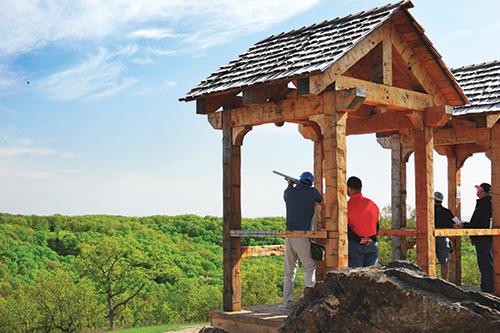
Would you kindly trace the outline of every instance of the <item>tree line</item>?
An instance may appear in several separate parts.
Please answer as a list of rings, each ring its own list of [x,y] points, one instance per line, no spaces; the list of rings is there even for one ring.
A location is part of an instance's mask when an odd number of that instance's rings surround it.
[[[32,216],[0,214],[0,332],[92,332],[105,328],[158,325],[169,323],[184,323],[206,321],[210,310],[221,309],[222,303],[222,218],[208,216],[202,217],[193,215],[132,217],[93,215],[70,217],[58,215],[50,216]],[[283,279],[283,259],[279,257],[246,259],[242,261],[242,302],[244,306],[280,302]],[[472,255],[473,249],[465,238],[463,244],[463,283],[476,284],[480,278]],[[241,228],[249,230],[284,230],[284,218],[266,218],[243,219]],[[283,244],[283,239],[269,237],[265,238],[244,238],[241,245]],[[385,237],[379,240],[381,261],[387,263],[390,259],[390,239]],[[391,226],[387,208],[382,217],[382,229]],[[303,281],[299,280],[296,292],[300,293]],[[414,261],[414,251],[410,250],[408,257]]]

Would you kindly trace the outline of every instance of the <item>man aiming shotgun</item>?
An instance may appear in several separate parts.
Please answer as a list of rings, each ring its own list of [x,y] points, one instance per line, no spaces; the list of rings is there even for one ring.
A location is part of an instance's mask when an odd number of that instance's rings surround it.
[[[278,172],[272,171],[286,179],[289,185],[284,192],[284,198],[286,205],[286,224],[287,230],[294,231],[304,231],[311,230],[312,226],[312,220],[316,203],[321,203],[323,198],[316,188],[312,187],[314,180],[314,176],[309,172],[303,172],[298,180],[294,178]],[[300,260],[304,273],[304,283],[306,287],[313,287],[315,284],[315,273],[316,267],[315,262],[311,256],[311,244],[308,238],[287,238],[285,240],[284,267],[284,282],[283,295],[285,308],[293,308],[294,302],[292,295],[296,274],[297,261]]]

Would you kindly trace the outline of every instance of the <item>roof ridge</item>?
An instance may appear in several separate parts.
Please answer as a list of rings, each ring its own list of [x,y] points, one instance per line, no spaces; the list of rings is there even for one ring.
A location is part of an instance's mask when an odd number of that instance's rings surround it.
[[[322,22],[313,24],[308,26],[304,26],[298,29],[294,29],[290,31],[280,33],[276,35],[272,35],[254,44],[254,47],[258,45],[263,43],[268,42],[278,37],[282,38],[283,37],[312,29],[320,28],[324,26],[331,25],[334,23],[339,23],[361,17],[374,14],[385,11],[393,9],[399,7],[412,8],[413,6],[411,0],[402,0],[398,2],[393,4],[389,3],[384,6],[380,7],[375,7],[371,9],[359,12],[354,14],[350,14],[342,17],[337,17],[333,19],[329,20],[325,20]]]
[[[500,60],[492,60],[492,61],[475,64],[466,65],[461,67],[455,68],[453,68],[449,69],[453,72],[464,70],[472,69],[475,68],[479,68],[493,65],[499,63],[500,65]]]

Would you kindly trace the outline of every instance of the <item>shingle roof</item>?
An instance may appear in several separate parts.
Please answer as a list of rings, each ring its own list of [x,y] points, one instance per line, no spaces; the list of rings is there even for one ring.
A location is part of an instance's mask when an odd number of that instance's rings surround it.
[[[492,61],[491,62],[466,66],[451,70],[471,104],[454,108],[454,115],[463,115],[467,114],[500,111],[500,60]]]
[[[327,68],[341,57],[361,40],[391,17],[402,7],[413,7],[410,1],[402,1],[396,4],[389,5],[352,15],[324,22],[267,38],[256,44],[229,64],[222,67],[203,81],[180,100],[188,101],[206,95],[238,88],[243,88],[255,84],[282,79],[290,79],[309,74],[319,73]]]

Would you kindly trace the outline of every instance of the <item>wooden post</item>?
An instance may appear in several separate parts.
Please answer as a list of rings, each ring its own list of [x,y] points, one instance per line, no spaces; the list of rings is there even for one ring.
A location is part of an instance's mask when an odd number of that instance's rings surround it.
[[[326,265],[327,269],[338,267],[348,267],[347,220],[346,168],[346,123],[347,113],[337,111],[336,104],[335,91],[327,90],[322,93],[324,112],[321,125],[323,136],[324,168],[323,175],[325,179],[325,229],[327,230]]]
[[[448,179],[448,207],[456,217],[461,218],[461,202],[460,195],[461,175],[460,166],[454,150],[451,146],[447,153]],[[457,285],[461,285],[461,237],[449,237],[452,242],[454,251],[450,256],[448,275],[449,281]]]
[[[391,137],[391,225],[392,229],[401,229],[402,226],[406,225],[406,164],[401,143],[401,139],[399,134],[396,134]],[[394,236],[391,239],[391,257],[393,260],[406,259],[406,253],[404,245],[403,247],[404,240],[402,237]]]
[[[490,143],[491,169],[492,175],[491,179],[492,183],[492,206],[493,210],[492,223],[492,228],[500,228],[500,123],[496,123],[491,130],[491,145]],[[494,267],[494,290],[495,295],[500,296],[500,236],[493,236],[493,245]]]
[[[231,122],[231,109],[223,109],[223,225],[223,275],[224,279],[223,302],[223,307],[224,311],[241,311],[241,282],[240,269],[241,247],[241,239],[234,237],[232,238],[230,234],[231,229],[241,230],[241,209],[240,186],[240,168],[241,160],[240,156],[241,150],[240,145],[233,145],[233,130]]]
[[[433,129],[429,127],[424,127],[423,131],[415,131],[414,147],[415,151],[415,180],[416,206],[417,248],[417,264],[431,277],[435,277],[435,239],[433,235],[434,227],[433,179]]]
[[[314,142],[314,164],[315,188],[323,195],[323,140],[321,139]],[[316,205],[315,214],[315,230],[324,230],[325,228],[324,211],[322,205]],[[325,275],[326,269],[326,265],[325,261],[320,261],[322,262],[317,263],[316,276],[316,280],[319,281],[323,280]],[[323,244],[325,242],[322,240]]]
[[[386,37],[383,41],[383,51],[382,49],[383,57],[382,65],[383,77],[383,84],[388,85],[393,85],[392,60],[392,48],[391,35],[392,29],[387,29]]]

